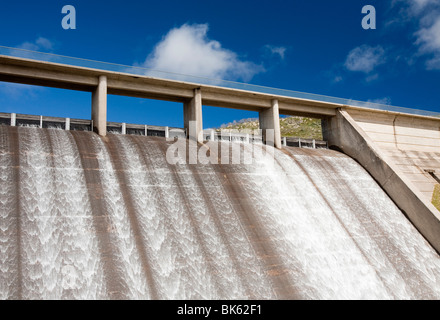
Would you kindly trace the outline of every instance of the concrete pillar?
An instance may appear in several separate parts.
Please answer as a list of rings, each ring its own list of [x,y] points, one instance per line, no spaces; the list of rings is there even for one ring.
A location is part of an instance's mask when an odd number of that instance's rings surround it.
[[[283,137],[283,146],[287,146],[287,138],[285,137]]]
[[[144,128],[145,132],[145,136],[149,135],[148,134],[148,127],[149,126],[145,125],[145,130]]]
[[[70,130],[70,118],[66,118],[65,121],[65,130]]]
[[[165,128],[165,138],[168,139],[169,137],[169,128],[167,125]]]
[[[215,131],[213,130],[211,130],[210,139],[211,141],[215,141]]]
[[[126,123],[122,123],[121,132],[121,133],[125,135],[126,133]]]
[[[100,76],[99,79],[98,85],[92,93],[92,111],[93,131],[97,133],[101,136],[106,136],[107,130],[107,76]]]
[[[245,139],[246,143],[248,143],[249,145],[250,141],[250,136],[248,132],[246,135],[246,141]]]
[[[280,149],[282,148],[281,139],[281,135],[279,117],[279,111],[278,100],[274,99],[272,102],[272,107],[262,111],[259,113],[260,127],[262,130],[263,139],[263,143],[267,144],[272,145],[276,148]],[[272,133],[268,134],[267,130],[273,130],[273,135]]]
[[[42,128],[43,128],[43,116],[40,116],[40,123],[39,127]]]
[[[194,97],[189,101],[184,104],[184,126],[187,131],[187,138],[191,139],[200,143],[203,143],[203,130],[202,107],[202,97],[200,88],[194,90]]]
[[[16,113],[11,113],[11,126],[16,126]]]

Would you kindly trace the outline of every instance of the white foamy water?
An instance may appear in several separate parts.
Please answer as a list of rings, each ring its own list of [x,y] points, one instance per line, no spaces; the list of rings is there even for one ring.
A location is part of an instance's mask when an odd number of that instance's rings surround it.
[[[104,298],[106,294],[96,241],[90,231],[91,212],[78,154],[65,132],[57,130],[47,131],[31,128],[19,128],[20,152],[20,212],[18,212],[21,228],[21,247],[22,299],[73,299]],[[49,137],[53,138],[53,146],[49,144]]]
[[[350,158],[330,150],[306,150],[287,148],[285,152],[276,150],[273,163],[259,151],[254,155],[253,164],[205,165],[167,164],[165,154],[169,144],[160,139],[115,135],[102,139],[91,133],[72,133],[60,130],[44,130],[36,128],[0,129],[0,299],[104,299],[117,297],[123,299],[266,299],[290,298],[313,299],[440,299],[440,259],[438,255],[365,170]],[[263,150],[263,145],[238,144],[241,148]],[[19,139],[15,141],[11,130],[19,130]]]
[[[141,259],[139,255],[140,248],[136,247],[132,228],[129,219],[122,193],[110,158],[105,146],[97,136],[92,136],[96,149],[102,186],[106,212],[102,213],[108,218],[107,231],[110,235],[110,239],[114,243],[117,250],[115,253],[117,257],[117,271],[121,276],[123,283],[121,285],[124,290],[125,298],[130,299],[148,299],[150,295],[147,284],[146,277],[142,270]]]
[[[295,157],[313,181],[322,189],[326,186],[326,197],[328,197],[334,211],[341,222],[350,232],[350,236],[367,258],[371,267],[375,269],[385,287],[390,298],[403,299],[416,299],[423,297],[430,299],[438,299],[440,292],[440,262],[438,256],[426,241],[407,219],[402,219],[402,214],[395,205],[377,185],[365,170],[360,170],[358,165],[350,159],[345,157],[319,159],[318,157],[304,156],[299,155]],[[344,188],[350,190],[350,192],[344,192]]]
[[[271,286],[271,283],[266,274],[247,234],[239,215],[230,201],[227,195],[226,187],[222,185],[222,179],[226,184],[224,174],[220,173],[215,173],[215,165],[198,165],[197,171],[197,175],[200,180],[199,184],[199,188],[203,187],[203,191],[211,206],[211,219],[207,220],[208,224],[217,228],[212,234],[218,237],[220,232],[222,235],[220,239],[223,243],[225,253],[222,259],[226,259],[232,264],[230,268],[236,269],[227,274],[233,282],[237,283],[237,293],[233,298],[229,292],[226,297],[232,298],[243,299],[249,298],[270,299],[276,298]],[[188,179],[190,184],[198,184],[192,179]]]
[[[131,193],[139,220],[145,245],[146,244],[158,294],[164,299],[213,299],[218,298],[217,289],[205,255],[196,235],[197,231],[189,216],[188,206],[181,192],[184,186],[180,185],[175,174],[171,173],[163,153],[149,144],[141,144],[137,146],[144,152],[139,152],[135,145],[118,136],[124,142],[121,144],[124,163]]]
[[[9,147],[12,137],[0,128],[0,204],[0,299],[19,298],[19,236],[18,221],[15,213],[16,209],[16,193],[14,179],[14,175],[12,155],[9,151]]]
[[[59,298],[68,299],[108,299],[104,278],[103,267],[99,253],[99,245],[93,225],[93,217],[78,150],[70,134],[66,131],[53,129],[48,131],[52,143],[53,163],[53,183],[56,194],[55,210],[51,214],[57,218],[56,226],[61,235],[59,239],[60,253],[62,258],[61,267],[61,285],[64,290]]]

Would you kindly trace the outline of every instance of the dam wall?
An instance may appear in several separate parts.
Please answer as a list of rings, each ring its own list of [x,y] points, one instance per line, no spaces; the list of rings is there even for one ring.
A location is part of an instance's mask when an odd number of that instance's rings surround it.
[[[166,160],[168,151],[174,142],[157,137],[114,134],[101,137],[91,132],[41,128],[0,126],[0,289],[0,299],[440,299],[440,257],[364,168],[348,156],[334,150],[285,147],[279,150],[259,144],[236,144],[217,142],[230,147],[237,146],[253,155],[251,164],[186,164],[186,154],[179,154],[180,161],[173,165]]]
[[[433,116],[347,105],[339,100],[322,101],[296,96],[252,91],[149,77],[143,74],[130,74],[128,70],[116,72],[0,55],[0,81],[5,81],[91,92],[91,119],[84,122],[64,118],[62,128],[51,128],[50,119],[11,115],[6,126],[0,125],[0,281],[0,299],[369,299],[440,299],[440,212],[430,203],[434,186],[440,182],[440,120]],[[168,162],[169,150],[175,142],[152,136],[145,127],[107,122],[107,94],[113,94],[181,102],[184,110],[183,128],[178,130],[186,144],[196,143],[182,154],[177,151],[178,162]],[[248,136],[222,138],[203,130],[203,105],[257,111],[260,117],[261,141],[272,144],[275,148],[259,143],[230,143],[235,140],[250,141]],[[279,115],[313,116],[322,119],[325,146],[338,150],[289,148],[304,142],[285,139],[280,136]],[[205,153],[211,159],[230,159],[229,163],[187,164],[193,153]],[[211,142],[244,153],[237,160],[250,159],[251,163],[244,164],[212,146]],[[157,135],[172,137],[168,127],[162,127]],[[85,124],[87,130],[76,130]],[[193,132],[188,128],[195,123]]]

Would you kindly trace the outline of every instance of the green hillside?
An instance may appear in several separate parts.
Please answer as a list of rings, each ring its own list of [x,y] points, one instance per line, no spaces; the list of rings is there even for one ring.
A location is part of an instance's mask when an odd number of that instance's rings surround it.
[[[321,119],[315,119],[302,117],[292,116],[288,117],[280,118],[281,135],[288,137],[297,137],[307,139],[311,139],[322,140],[322,136]],[[244,119],[239,121],[235,121],[232,123],[225,124],[218,128],[217,127],[217,131],[224,130],[236,130],[240,131],[249,130],[255,130],[259,129],[259,119]]]

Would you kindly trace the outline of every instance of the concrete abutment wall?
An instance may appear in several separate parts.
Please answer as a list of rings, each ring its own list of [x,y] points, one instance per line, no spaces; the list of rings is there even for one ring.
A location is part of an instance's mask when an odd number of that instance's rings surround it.
[[[440,213],[426,198],[423,194],[408,178],[396,164],[381,148],[375,140],[371,138],[353,118],[347,109],[340,109],[335,117],[329,118],[323,121],[323,133],[330,146],[338,149],[356,160],[365,168],[387,193],[396,204],[407,216],[420,232],[440,254]]]

